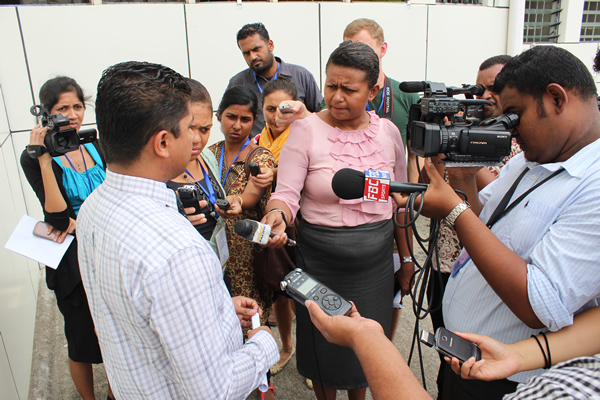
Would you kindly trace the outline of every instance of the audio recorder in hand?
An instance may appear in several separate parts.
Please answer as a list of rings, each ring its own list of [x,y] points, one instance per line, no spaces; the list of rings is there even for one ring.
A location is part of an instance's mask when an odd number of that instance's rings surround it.
[[[282,290],[287,292],[288,295],[304,306],[306,300],[310,300],[318,304],[325,313],[331,316],[342,315],[346,315],[351,311],[352,305],[342,297],[318,281],[307,273],[298,268],[286,275],[280,285]]]

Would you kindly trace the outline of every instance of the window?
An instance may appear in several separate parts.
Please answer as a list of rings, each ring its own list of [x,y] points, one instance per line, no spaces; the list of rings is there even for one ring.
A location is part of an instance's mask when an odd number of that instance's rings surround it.
[[[584,5],[584,9],[582,19],[582,23],[580,37],[580,41],[600,41],[600,1],[585,1]]]
[[[562,11],[560,7],[560,0],[540,0],[536,1],[526,1],[524,28],[524,43],[541,42],[556,43],[558,36],[558,26],[560,23],[560,12]]]

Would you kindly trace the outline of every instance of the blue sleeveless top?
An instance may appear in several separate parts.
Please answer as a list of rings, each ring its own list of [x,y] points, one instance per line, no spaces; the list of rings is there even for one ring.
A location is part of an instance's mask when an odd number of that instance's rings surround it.
[[[68,199],[74,210],[75,214],[78,214],[79,208],[86,198],[90,195],[92,191],[104,181],[106,176],[100,155],[91,142],[83,145],[95,162],[94,166],[86,172],[78,172],[69,167],[63,166],[60,157],[53,157],[53,160],[62,167],[63,173],[63,185],[66,191]],[[92,189],[90,191],[90,181]],[[88,181],[88,173],[90,180]]]

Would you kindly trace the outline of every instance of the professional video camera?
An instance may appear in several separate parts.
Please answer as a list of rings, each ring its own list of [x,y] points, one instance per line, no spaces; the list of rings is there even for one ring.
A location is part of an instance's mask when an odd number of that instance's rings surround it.
[[[31,145],[27,146],[27,152],[33,158],[37,158],[47,151],[53,157],[59,156],[74,150],[77,150],[81,144],[93,142],[97,139],[97,133],[96,129],[89,129],[77,131],[73,128],[60,130],[64,126],[68,126],[70,122],[68,117],[64,117],[61,113],[50,115],[47,109],[40,105],[33,105],[30,110],[31,114],[40,118],[42,127],[49,127],[44,139],[44,146],[38,145]]]
[[[511,112],[495,118],[491,118],[481,121],[484,106],[493,104],[486,100],[473,99],[473,95],[481,95],[486,90],[480,85],[464,85],[460,87],[447,87],[442,83],[427,81],[419,82],[401,82],[400,89],[405,92],[425,92],[418,105],[413,105],[410,111],[408,127],[408,136],[411,142],[411,151],[422,157],[434,156],[445,153],[446,157],[443,161],[447,166],[497,166],[511,152],[511,139],[509,131],[518,125],[518,116]],[[452,96],[463,94],[466,99],[457,99]]]

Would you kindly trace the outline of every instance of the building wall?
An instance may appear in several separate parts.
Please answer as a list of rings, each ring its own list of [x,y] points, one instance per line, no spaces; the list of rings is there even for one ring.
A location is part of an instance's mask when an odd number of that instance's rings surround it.
[[[5,243],[23,214],[42,218],[41,206],[20,170],[18,159],[29,138],[29,130],[36,124],[28,109],[38,101],[38,90],[47,79],[66,74],[77,80],[91,97],[84,122],[87,127],[95,126],[93,103],[97,83],[104,69],[118,62],[132,60],[148,61],[168,65],[182,74],[199,80],[207,86],[216,108],[230,77],[246,67],[235,41],[235,33],[245,23],[260,21],[265,24],[275,44],[275,54],[287,62],[303,65],[311,71],[321,87],[325,76],[325,64],[329,55],[341,40],[344,27],[354,19],[364,17],[376,19],[384,29],[389,50],[383,61],[386,73],[398,80],[431,80],[453,85],[473,83],[479,63],[487,57],[506,52],[509,0],[486,0],[484,5],[438,5],[432,1],[416,0],[409,4],[402,2],[378,3],[307,2],[299,3],[244,3],[240,8],[236,3],[71,5],[65,6],[0,6],[0,134],[0,189],[3,194],[0,208],[1,240]],[[0,385],[3,399],[25,398],[28,390],[37,292],[40,271],[37,264],[2,248],[0,252],[0,338],[3,342],[0,352]],[[591,66],[597,44],[565,44]],[[211,143],[222,139],[215,117]],[[569,18],[575,18],[570,26],[576,23],[575,12],[569,12]]]

